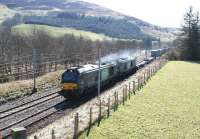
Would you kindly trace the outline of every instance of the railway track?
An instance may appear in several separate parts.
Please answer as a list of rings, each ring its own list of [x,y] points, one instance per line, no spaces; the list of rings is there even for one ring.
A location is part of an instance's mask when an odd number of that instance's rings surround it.
[[[22,103],[15,106],[10,107],[1,111],[0,112],[0,132],[4,138],[9,136],[10,134],[10,129],[13,127],[26,127],[33,124],[38,121],[51,115],[59,111],[62,106],[67,105],[71,102],[59,95],[59,91],[57,92],[53,92],[49,94],[41,96],[41,97],[30,100]]]

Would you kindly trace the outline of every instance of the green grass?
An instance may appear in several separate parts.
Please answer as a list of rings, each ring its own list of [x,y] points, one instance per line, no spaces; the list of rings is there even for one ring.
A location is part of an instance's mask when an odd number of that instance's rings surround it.
[[[132,97],[131,100],[126,102],[125,106],[120,107],[119,111],[112,113],[112,116],[108,119],[104,119],[99,127],[94,126],[91,130],[90,134],[87,138],[86,133],[83,133],[80,137],[80,139],[84,138],[93,139],[141,139],[145,138],[150,139],[176,139],[185,138],[189,139],[200,138],[200,64],[193,63],[187,62],[181,62],[170,62],[155,75],[141,91],[137,92],[137,95]]]
[[[24,24],[20,24],[22,25],[18,25],[13,28],[14,32],[15,32],[27,35],[31,34],[31,33],[35,27],[38,30],[43,30],[47,32],[49,34],[54,37],[60,37],[65,35],[66,34],[72,34],[76,37],[80,37],[81,36],[86,39],[89,39],[94,41],[96,40],[100,40],[100,41],[105,39],[110,40],[113,38],[106,36],[102,34],[98,34],[91,32],[86,31],[78,30],[71,28],[59,27],[55,27],[44,25],[38,25]]]

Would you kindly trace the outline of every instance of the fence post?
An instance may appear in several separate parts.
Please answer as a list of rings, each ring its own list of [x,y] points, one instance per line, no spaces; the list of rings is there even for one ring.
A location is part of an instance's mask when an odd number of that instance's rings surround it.
[[[52,131],[52,139],[55,139],[55,132],[53,128]]]
[[[129,83],[129,92],[128,90],[129,95],[129,99],[130,99],[130,95],[131,91],[130,86],[130,81]]]
[[[116,92],[115,90],[114,97],[114,111],[116,111]]]
[[[34,139],[38,139],[36,135],[35,134]],[[0,139],[1,139],[1,138],[0,137]]]
[[[150,67],[148,70],[148,81],[150,78]]]
[[[89,121],[89,126],[87,134],[87,137],[89,135],[92,124],[92,108],[91,106],[90,111],[89,116],[90,114]]]
[[[55,60],[55,71],[57,71],[57,62]]]
[[[126,100],[127,102],[128,94],[128,88],[126,84],[125,87],[126,93],[125,91],[126,95]]]
[[[110,115],[110,96],[108,99],[108,104],[107,117],[111,116]]]
[[[124,104],[124,87],[123,89],[123,106]]]
[[[149,78],[150,79],[152,75],[152,67],[150,67],[150,71]]]
[[[98,127],[100,125],[101,119],[101,99],[99,97],[99,109],[98,122]]]
[[[135,96],[135,81],[133,81],[133,92]]]
[[[138,81],[138,90],[140,90],[141,84],[141,78],[139,76]]]
[[[117,94],[117,110],[119,105],[119,101],[118,98],[119,100],[118,95],[118,91]]]
[[[78,118],[78,114],[77,112],[75,116],[74,127],[74,134],[73,139],[77,139],[78,131],[78,120],[79,122]]]

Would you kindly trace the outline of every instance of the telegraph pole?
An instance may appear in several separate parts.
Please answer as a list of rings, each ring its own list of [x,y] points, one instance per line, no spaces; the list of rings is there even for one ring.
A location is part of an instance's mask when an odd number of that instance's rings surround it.
[[[37,49],[33,48],[33,75],[34,83],[32,93],[33,93],[37,92],[36,83],[36,74],[35,76],[36,72],[36,50]]]
[[[100,68],[101,64],[101,47],[99,44],[98,49],[98,98],[100,96],[101,90],[100,91],[101,87],[101,66]]]
[[[36,61],[37,56],[36,55],[37,51],[35,47],[33,41],[35,40],[32,40],[33,50],[33,75],[34,83],[33,87],[32,92],[33,93],[37,92],[36,83],[36,67],[37,59]],[[36,29],[34,24],[33,35],[37,34],[36,33]]]

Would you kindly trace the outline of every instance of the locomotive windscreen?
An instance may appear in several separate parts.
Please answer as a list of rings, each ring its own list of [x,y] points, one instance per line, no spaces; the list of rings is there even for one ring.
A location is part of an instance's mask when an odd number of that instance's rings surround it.
[[[76,70],[68,70],[64,72],[62,76],[62,83],[79,83],[79,72]]]

